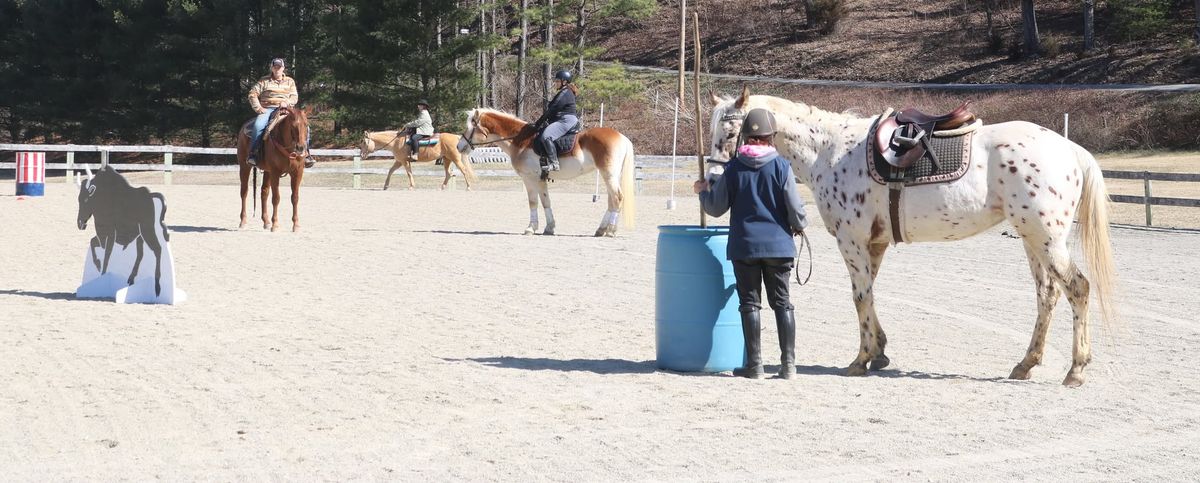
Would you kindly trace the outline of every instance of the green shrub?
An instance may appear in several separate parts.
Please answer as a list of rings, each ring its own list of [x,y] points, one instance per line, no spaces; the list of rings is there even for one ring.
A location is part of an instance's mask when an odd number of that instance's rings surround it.
[[[1168,16],[1171,5],[1171,0],[1111,0],[1108,4],[1112,17],[1112,29],[1119,40],[1126,41],[1137,40],[1152,37],[1161,32],[1169,26],[1169,20]]]

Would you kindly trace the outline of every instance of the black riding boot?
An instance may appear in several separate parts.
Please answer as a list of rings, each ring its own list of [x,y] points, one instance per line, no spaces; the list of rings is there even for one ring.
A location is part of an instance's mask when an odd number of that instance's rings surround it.
[[[546,160],[545,164],[542,166],[543,174],[554,171],[558,171],[560,168],[557,153],[557,149],[553,140],[545,139],[541,140],[545,155],[544,159]]]
[[[781,353],[781,367],[777,376],[783,379],[791,379],[795,372],[795,357],[794,353],[795,343],[795,330],[794,311],[791,309],[776,309],[775,313]]]
[[[741,312],[741,318],[747,361],[745,367],[734,369],[733,374],[736,376],[754,379],[760,379],[764,373],[761,358],[761,346],[760,342],[761,326],[759,312],[757,310],[750,312]]]

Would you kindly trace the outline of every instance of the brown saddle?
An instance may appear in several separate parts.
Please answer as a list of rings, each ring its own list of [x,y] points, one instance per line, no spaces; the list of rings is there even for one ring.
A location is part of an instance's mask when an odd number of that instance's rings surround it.
[[[907,108],[879,122],[875,134],[875,149],[892,166],[903,169],[910,167],[929,152],[928,138],[935,132],[958,129],[976,120],[976,115],[969,110],[970,101],[966,101],[949,113],[942,115],[928,115],[914,108]],[[938,161],[934,159],[935,170]]]

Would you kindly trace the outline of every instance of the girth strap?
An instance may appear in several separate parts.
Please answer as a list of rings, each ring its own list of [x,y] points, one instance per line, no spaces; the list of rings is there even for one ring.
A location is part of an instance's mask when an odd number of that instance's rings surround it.
[[[889,192],[889,207],[890,219],[894,244],[898,244],[903,242],[903,236],[900,227],[900,217],[899,213],[901,197],[901,191],[904,186],[902,182],[888,182]]]

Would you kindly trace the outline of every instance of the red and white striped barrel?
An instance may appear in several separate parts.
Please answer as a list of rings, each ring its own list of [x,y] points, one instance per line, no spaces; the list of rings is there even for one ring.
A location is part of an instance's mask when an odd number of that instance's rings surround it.
[[[16,152],[16,196],[43,196],[45,183],[45,152]]]

